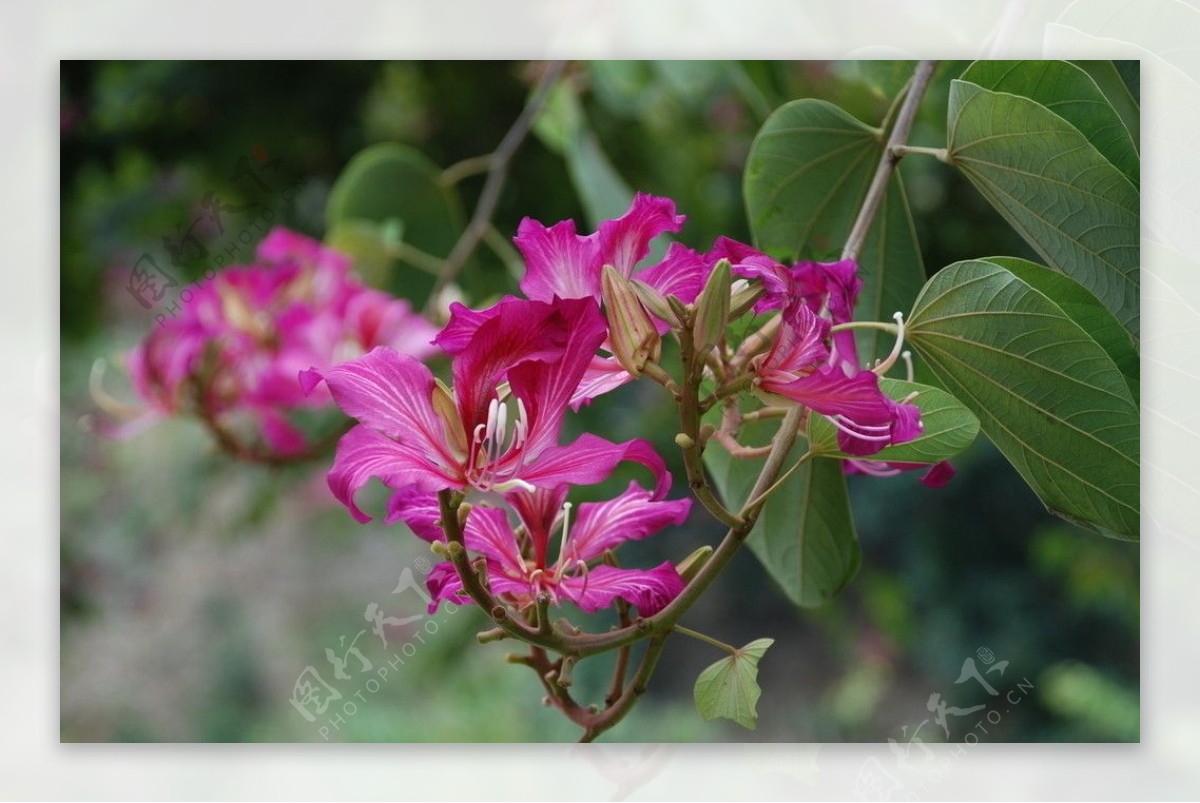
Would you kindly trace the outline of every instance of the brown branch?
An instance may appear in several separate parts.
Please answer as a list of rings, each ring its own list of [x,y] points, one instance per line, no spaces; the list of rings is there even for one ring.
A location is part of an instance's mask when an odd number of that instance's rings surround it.
[[[488,159],[489,167],[482,191],[470,222],[445,260],[426,307],[427,312],[433,311],[443,290],[454,281],[468,259],[487,232],[506,178],[511,160],[531,129],[566,65],[566,61],[555,61],[549,63],[538,84],[521,113]]]

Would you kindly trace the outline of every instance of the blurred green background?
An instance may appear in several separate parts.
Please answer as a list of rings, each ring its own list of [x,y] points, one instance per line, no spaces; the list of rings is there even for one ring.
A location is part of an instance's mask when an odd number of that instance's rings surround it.
[[[401,527],[356,524],[324,487],[325,461],[275,470],[236,463],[216,450],[198,423],[176,419],[123,442],[96,436],[88,373],[102,360],[109,391],[132,402],[120,359],[155,323],[124,289],[130,267],[144,252],[169,265],[162,239],[184,231],[208,192],[233,206],[253,202],[234,170],[247,154],[267,154],[304,183],[295,196],[270,207],[278,223],[323,238],[328,193],[352,156],[375,142],[399,142],[425,153],[433,171],[491,151],[520,112],[544,64],[476,62],[62,62],[61,78],[61,737],[71,741],[553,741],[576,738],[576,728],[540,704],[541,688],[529,670],[502,662],[509,644],[475,644],[485,619],[473,608],[426,618],[417,591],[393,593],[405,571],[419,580],[435,556]],[[914,477],[850,479],[864,561],[858,576],[831,606],[801,611],[791,607],[748,552],[740,555],[684,623],[729,642],[776,639],[760,667],[759,727],[753,732],[698,717],[691,700],[695,677],[721,654],[699,642],[674,638],[644,699],[606,741],[871,741],[945,738],[925,704],[932,693],[961,708],[990,701],[978,683],[957,684],[965,659],[1008,661],[1005,673],[986,676],[1003,693],[1024,679],[1032,686],[989,732],[986,741],[1137,741],[1139,732],[1139,547],[1095,537],[1049,516],[1000,455],[982,438],[955,462],[960,473],[945,490],[925,490]],[[718,234],[749,240],[741,196],[741,170],[754,133],[774,107],[798,96],[825,98],[877,126],[910,67],[898,64],[725,62],[591,62],[570,65],[573,92],[556,94],[536,132],[517,153],[493,219],[496,235],[472,257],[463,282],[472,302],[513,288],[513,255],[503,244],[526,214],[547,223],[572,216],[588,231],[629,188],[672,197],[689,220],[678,239],[704,250]],[[1032,253],[966,182],[932,159],[909,158],[902,167],[928,271],[973,256]],[[649,437],[674,461],[672,411],[656,388],[641,382],[596,403],[568,425],[612,438]],[[628,566],[679,558],[721,534],[698,512],[687,525],[626,549]],[[944,131],[946,85],[965,65],[946,63],[929,92],[910,142],[935,146]],[[295,683],[309,670],[342,696],[312,722],[291,704]],[[407,293],[429,278],[393,258],[371,268],[392,292]],[[446,214],[460,227],[479,195],[481,175],[460,180]],[[604,658],[577,669],[577,686],[602,697],[608,666]],[[413,621],[386,629],[386,648],[364,615],[372,602],[388,617]],[[440,257],[449,249],[428,231],[405,230],[403,240]],[[951,740],[960,739],[979,716],[951,720]],[[596,497],[629,481],[630,472],[588,493]],[[348,660],[341,680],[325,651]],[[199,277],[200,266],[183,265],[183,279]],[[383,494],[366,495],[380,512]]]

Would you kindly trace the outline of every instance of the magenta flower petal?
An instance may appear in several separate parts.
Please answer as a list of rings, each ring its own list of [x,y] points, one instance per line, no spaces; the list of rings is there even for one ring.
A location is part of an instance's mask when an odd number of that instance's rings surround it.
[[[450,320],[434,338],[433,343],[447,353],[453,355],[461,353],[469,344],[481,325],[497,315],[500,309],[498,304],[481,311],[476,311],[458,302],[450,304]]]
[[[685,216],[677,215],[674,200],[637,193],[626,213],[618,219],[600,222],[598,234],[603,263],[612,265],[626,276],[631,275],[634,266],[648,254],[651,241],[660,234],[678,232],[686,220]]]
[[[450,453],[444,423],[434,410],[431,402],[435,384],[434,377],[425,365],[413,358],[380,346],[364,356],[324,371],[316,372],[326,383],[339,407],[348,415],[391,439],[403,442],[427,455],[427,461],[445,469],[455,464],[455,458]],[[300,380],[307,389],[315,385],[313,373],[306,373]]]
[[[548,302],[555,298],[598,298],[600,294],[600,273],[602,266],[597,235],[581,236],[577,234],[574,221],[566,220],[547,228],[537,221],[525,217],[521,222],[514,242],[524,257],[526,272],[520,283],[521,290],[528,299]]]
[[[465,593],[461,579],[452,563],[445,562],[434,565],[426,579],[426,585],[431,598],[426,611],[430,614],[436,613],[441,602],[448,601],[458,604],[467,604],[472,602],[471,598]]]
[[[617,497],[605,502],[580,504],[573,524],[570,529],[565,555],[559,561],[589,561],[602,555],[605,550],[614,548],[625,541],[642,539],[672,524],[679,525],[687,518],[692,504],[690,499],[655,501],[651,493],[643,489],[635,482],[631,482],[627,490]]]
[[[683,591],[685,585],[674,566],[669,562],[665,562],[652,570],[621,569],[605,565],[596,566],[585,574],[566,577],[559,584],[560,592],[584,611],[590,613],[610,607],[615,599],[619,598],[636,607],[642,617],[652,616],[661,610]]]
[[[576,411],[597,397],[633,381],[634,377],[623,368],[615,357],[606,357],[595,355],[591,360],[570,400],[569,406]]]
[[[505,511],[499,508],[477,507],[470,510],[464,530],[464,544],[467,549],[488,558],[490,567],[493,563],[501,571],[511,576],[518,577],[527,574],[525,564],[520,556],[514,531]],[[496,572],[489,570],[489,577]]]
[[[444,467],[432,461],[428,452],[416,445],[395,441],[363,424],[352,428],[338,443],[333,466],[328,475],[328,484],[335,497],[346,506],[358,522],[366,522],[372,519],[355,504],[354,493],[373,477],[377,477],[387,486],[396,489],[410,485],[427,492],[433,492],[446,488],[461,488],[463,482]]]
[[[657,264],[635,273],[634,278],[645,283],[664,296],[673,296],[686,303],[692,303],[703,288],[711,269],[711,263],[691,249],[679,243],[671,243],[663,260]]]
[[[394,493],[389,500],[385,523],[390,524],[400,521],[407,525],[414,534],[428,542],[445,541],[444,533],[439,524],[441,517],[440,506],[436,494],[420,491],[411,486],[401,488]]]
[[[661,499],[670,487],[670,476],[662,459],[647,441],[638,439],[620,443],[613,443],[591,434],[583,434],[570,445],[549,447],[529,466],[521,473],[521,479],[539,488],[551,488],[560,484],[587,485],[603,481],[620,462],[627,460],[640,463],[650,469],[656,479],[655,499]]]

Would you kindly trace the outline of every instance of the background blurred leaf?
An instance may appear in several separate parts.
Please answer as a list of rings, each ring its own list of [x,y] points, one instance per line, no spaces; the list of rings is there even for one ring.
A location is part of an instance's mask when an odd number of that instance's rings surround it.
[[[1054,300],[1000,265],[978,259],[948,266],[932,278],[918,299],[909,322],[909,340],[949,390],[979,417],[982,428],[1051,511],[1077,524],[1116,537],[1137,540],[1139,531],[1139,410],[1116,363]]]
[[[351,159],[331,189],[326,208],[327,231],[334,232],[347,221],[363,220],[381,224],[398,221],[402,224],[407,244],[435,257],[442,258],[448,255],[464,228],[462,207],[456,191],[439,183],[440,170],[426,157],[416,149],[396,143],[383,143],[368,147]],[[434,283],[433,276],[410,267],[393,275],[389,289],[419,305],[424,303]],[[339,234],[344,247],[363,243],[363,231],[360,227],[352,240],[345,232]],[[366,259],[378,259],[378,242],[364,249]]]
[[[781,258],[807,258],[836,259],[852,227],[882,153],[881,134],[824,100],[804,99],[785,104],[773,113],[756,136],[747,161],[743,193],[756,246]],[[858,258],[863,286],[855,313],[861,319],[888,320],[894,311],[907,309],[924,281],[924,269],[901,179],[897,175],[889,186]],[[880,332],[864,329],[855,335],[864,361],[880,355]]]
[[[756,704],[762,692],[757,682],[758,664],[768,648],[774,643],[774,639],[764,638],[753,641],[739,649],[733,654],[711,665],[702,672],[695,683],[694,694],[697,709],[705,719],[727,718],[752,731],[757,725]]]
[[[854,577],[861,561],[861,551],[850,510],[845,481],[840,462],[822,458],[814,458],[794,472],[768,499],[747,544],[790,600],[799,606],[818,606],[827,602]],[[716,441],[710,441],[704,457],[723,500],[735,509],[744,504],[765,459],[745,460],[732,458]],[[804,454],[807,448],[802,442],[796,446],[785,463],[785,470]],[[768,426],[749,425],[743,429],[743,436],[770,431]]]
[[[966,81],[953,81],[950,93],[948,145],[950,160],[1051,266],[1064,272],[1095,294],[1137,338],[1139,330],[1139,195],[1136,187],[1075,128],[1039,103],[1026,98],[991,91]]]
[[[534,126],[534,132],[546,146],[563,156],[566,162],[569,175],[584,208],[588,222],[594,230],[600,221],[618,217],[626,211],[634,194],[614,168],[587,124],[585,115],[570,81],[561,81],[553,90],[547,104]]]
[[[872,455],[852,458],[861,460],[927,463],[934,463],[951,458],[969,446],[978,434],[979,422],[975,415],[950,394],[943,390],[926,385],[888,378],[881,378],[880,387],[889,398],[900,400],[914,392],[918,394],[913,401],[921,410],[922,433],[919,437],[906,443],[886,448]],[[816,454],[839,459],[851,459],[838,448],[837,429],[823,415],[810,415],[808,430],[811,447]]]

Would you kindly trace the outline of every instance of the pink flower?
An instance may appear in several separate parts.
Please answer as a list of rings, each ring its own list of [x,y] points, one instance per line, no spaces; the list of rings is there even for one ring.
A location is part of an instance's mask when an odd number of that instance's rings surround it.
[[[596,232],[585,236],[577,234],[574,220],[565,220],[548,227],[527,217],[520,222],[515,243],[526,261],[526,272],[520,283],[521,291],[530,299],[548,301],[555,297],[601,299],[601,275],[604,265],[611,265],[627,277],[641,281],[663,296],[672,295],[686,303],[692,302],[701,290],[708,273],[708,266],[700,255],[678,243],[672,243],[663,260],[653,265],[637,267],[649,253],[651,240],[662,234],[678,232],[687,218],[676,214],[673,200],[637,193],[627,212],[619,218],[602,222]],[[571,403],[576,408],[597,396],[631,381],[633,377],[611,356],[597,355],[588,368]],[[659,321],[659,333],[666,331],[668,325]],[[611,355],[611,346],[606,341],[602,348]]]
[[[294,408],[330,406],[329,394],[305,395],[297,378],[300,371],[315,366],[326,368],[385,344],[423,358],[437,352],[430,342],[437,330],[406,303],[366,287],[349,274],[349,259],[311,238],[277,227],[258,245],[255,264],[231,267],[192,288],[178,315],[166,320],[131,352],[126,363],[136,392],[149,405],[149,417],[192,412],[223,428],[239,415],[257,423],[258,434],[273,453],[284,456],[298,454],[306,448],[305,438],[285,415]]]
[[[766,293],[756,307],[760,312],[781,307],[781,326],[770,350],[751,363],[757,373],[755,383],[762,394],[801,404],[827,418],[838,429],[839,447],[847,454],[865,456],[918,437],[921,429],[919,409],[915,405],[894,401],[880,390],[877,373],[860,367],[852,331],[831,332],[833,325],[850,322],[861,284],[855,263],[848,260],[832,263],[802,262],[787,268],[744,244],[721,237],[708,259],[729,258],[733,272],[744,278],[761,280]]]
[[[516,513],[519,526],[515,531],[505,510],[493,507],[474,507],[468,516],[463,535],[466,549],[486,558],[489,590],[521,609],[532,606],[543,593],[556,605],[566,599],[588,613],[610,607],[618,597],[637,607],[641,616],[650,616],[662,609],[684,589],[684,582],[670,561],[650,570],[624,569],[596,563],[604,553],[626,541],[643,539],[671,524],[682,524],[689,512],[692,500],[659,501],[655,495],[632,482],[625,492],[610,501],[579,504],[577,516],[571,517],[571,505],[565,502],[568,486],[510,493],[505,499]],[[432,524],[438,517],[436,498],[408,493],[395,500],[388,521],[403,520],[425,540],[445,540],[439,528]],[[470,602],[451,562],[435,566],[427,581],[432,597],[429,610],[434,613],[441,601]],[[562,538],[556,556],[550,559],[551,544],[557,534]]]
[[[645,440],[615,444],[587,433],[565,447],[557,444],[568,403],[606,331],[598,307],[589,300],[555,299],[551,304],[508,297],[483,314],[456,305],[450,322],[435,341],[452,355],[453,391],[440,384],[421,362],[383,347],[329,370],[310,370],[300,377],[309,390],[324,380],[340,409],[360,422],[339,443],[328,485],[359,521],[371,519],[354,502],[354,493],[374,476],[395,490],[412,486],[426,493],[446,489],[508,490],[558,487],[562,483],[589,484],[600,481],[623,459],[649,466],[657,478],[659,499],[670,483],[662,460]]]

